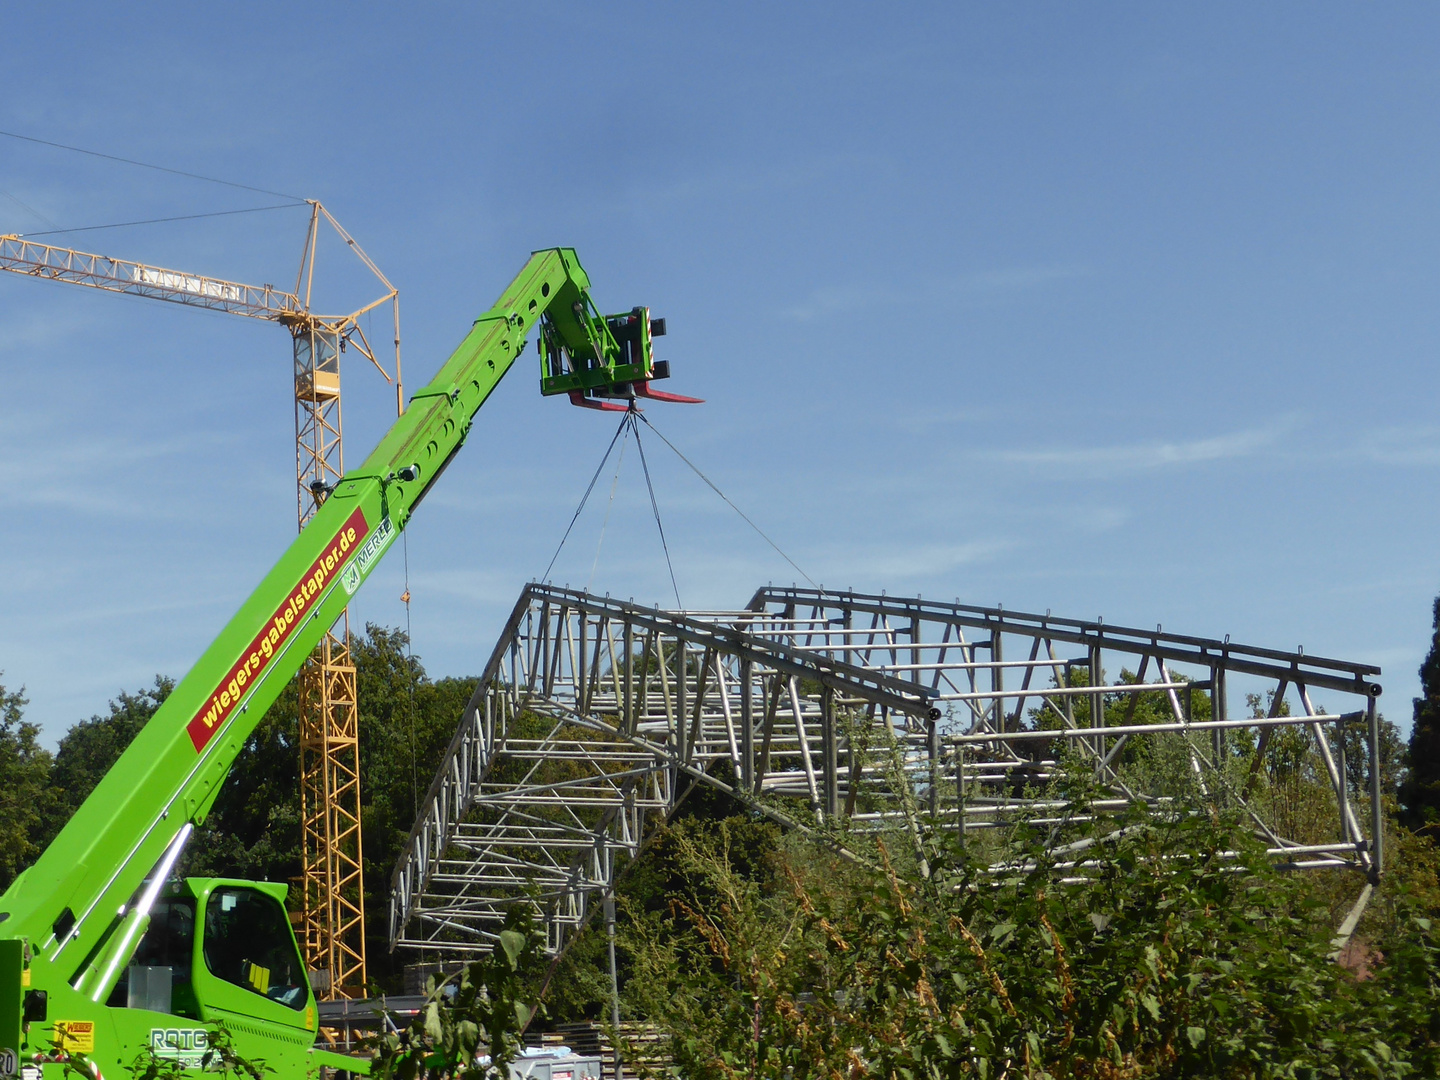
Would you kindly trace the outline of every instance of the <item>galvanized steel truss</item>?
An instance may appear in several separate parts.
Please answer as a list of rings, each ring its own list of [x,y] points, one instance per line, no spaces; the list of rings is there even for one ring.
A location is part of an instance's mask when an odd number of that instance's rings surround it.
[[[1382,869],[1377,667],[1182,635],[922,599],[792,588],[761,588],[744,611],[670,612],[558,587],[531,584],[518,601],[430,790],[393,876],[390,921],[391,945],[456,954],[488,950],[509,906],[527,903],[547,923],[550,948],[559,949],[646,837],[646,824],[668,816],[697,785],[708,785],[793,828],[826,830],[834,840],[850,831],[959,829],[980,839],[1022,821],[1043,822],[1074,813],[1056,782],[1083,773],[1095,788],[1085,813],[1102,814],[1141,802],[1164,814],[1223,804],[1241,815],[1282,867],[1351,869],[1376,882]],[[1267,770],[1282,742],[1293,768],[1286,783],[1309,801],[1303,837],[1277,808]],[[1230,697],[1249,691],[1263,707],[1236,715]],[[1083,845],[1059,864],[1084,873]]]

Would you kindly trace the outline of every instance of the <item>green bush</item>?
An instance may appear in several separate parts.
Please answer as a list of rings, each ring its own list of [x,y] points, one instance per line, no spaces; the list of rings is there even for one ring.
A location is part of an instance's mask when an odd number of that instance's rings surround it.
[[[669,1031],[677,1073],[693,1080],[727,1077],[1026,1077],[1392,1077],[1440,1075],[1440,940],[1428,915],[1392,895],[1375,927],[1373,977],[1359,979],[1331,959],[1329,909],[1307,876],[1279,873],[1237,820],[1201,814],[1159,819],[1140,807],[1092,833],[1080,866],[1056,867],[1041,832],[1016,831],[1005,876],[971,858],[954,836],[929,840],[930,880],[913,881],[892,869],[886,844],[876,845],[877,867],[859,866],[795,841],[777,843],[765,874],[741,873],[733,859],[731,823],[676,829],[668,842],[684,879],[664,911],[635,911],[625,938],[631,969],[626,1005]]]

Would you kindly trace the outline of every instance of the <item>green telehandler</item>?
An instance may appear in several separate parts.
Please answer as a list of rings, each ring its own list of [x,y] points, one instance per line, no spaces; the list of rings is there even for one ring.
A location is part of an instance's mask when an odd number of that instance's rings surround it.
[[[176,879],[174,871],[194,828],[206,818],[239,751],[268,709],[388,549],[468,434],[473,418],[538,328],[542,391],[591,408],[624,409],[636,399],[695,401],[649,389],[669,368],[653,359],[652,337],[665,329],[645,308],[603,317],[591,301],[589,280],[571,248],[538,250],[360,466],[339,480],[318,511],[41,856],[0,898],[0,1075],[52,1080],[77,1070],[98,1080],[127,1074],[137,1061],[171,1063],[182,1071],[202,1069],[216,1031],[223,1027],[234,1053],[296,1080],[323,1067],[365,1072],[366,1062],[317,1048],[317,1005],[285,909],[286,885],[226,879]]]

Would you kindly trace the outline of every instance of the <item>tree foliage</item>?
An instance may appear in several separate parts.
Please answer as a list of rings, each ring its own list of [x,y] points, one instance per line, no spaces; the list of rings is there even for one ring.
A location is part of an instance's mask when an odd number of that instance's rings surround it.
[[[242,747],[206,821],[200,826],[185,855],[183,870],[187,875],[235,877],[256,880],[286,881],[301,875],[300,851],[299,744],[296,686],[290,683]]]
[[[1413,828],[1433,829],[1440,824],[1440,597],[1436,597],[1433,609],[1433,633],[1431,647],[1419,671],[1423,693],[1413,701],[1413,724],[1409,746],[1409,776],[1402,794],[1407,823]]]
[[[108,704],[108,712],[75,724],[60,741],[49,777],[49,783],[58,805],[58,813],[53,813],[44,840],[48,843],[99,782],[172,691],[175,684],[173,679],[157,675],[152,686],[133,693],[123,691]]]
[[[411,1021],[390,1012],[388,1028],[369,1042],[376,1059],[371,1073],[387,1080],[436,1080],[453,1077],[462,1080],[495,1080],[508,1076],[508,1067],[522,1049],[521,1037],[533,1016],[532,978],[542,965],[541,936],[527,912],[516,907],[508,916],[492,953],[474,961],[444,980],[428,979],[425,1003]]]
[[[17,875],[42,851],[46,825],[53,812],[55,797],[48,784],[53,757],[38,744],[39,727],[22,719],[26,700],[23,690],[9,691],[0,683],[0,888],[7,888]]]
[[[673,839],[686,880],[665,911],[637,914],[625,936],[634,967],[627,1003],[669,1031],[678,1073],[691,1078],[785,1077],[1265,1077],[1434,1076],[1440,1066],[1440,929],[1415,910],[1400,912],[1381,944],[1386,958],[1373,979],[1358,981],[1328,957],[1330,929],[1303,876],[1278,874],[1237,820],[1181,815],[1162,822],[1138,810],[1089,848],[1086,880],[1063,883],[1039,831],[1019,840],[1011,854],[1018,871],[997,876],[953,839],[936,842],[929,882],[909,881],[895,870],[882,843],[880,865],[872,869],[794,845],[777,845],[767,872],[753,877],[737,869],[730,824],[686,831]]]

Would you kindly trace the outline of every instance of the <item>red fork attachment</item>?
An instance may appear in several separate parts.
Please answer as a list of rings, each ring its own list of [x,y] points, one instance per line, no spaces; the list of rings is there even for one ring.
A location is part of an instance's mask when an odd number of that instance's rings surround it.
[[[632,383],[633,389],[636,396],[652,400],[676,403],[704,403],[703,399],[670,393],[653,389],[648,381]]]
[[[583,390],[573,389],[568,392],[569,399],[572,405],[603,411],[627,411],[627,407],[601,400],[586,398]]]
[[[703,403],[702,399],[661,391],[653,389],[648,381],[637,381],[630,384],[634,399],[643,399],[663,402],[696,404]],[[604,411],[626,411],[627,407],[604,399],[587,398],[582,390],[575,389],[568,392],[572,405]]]

